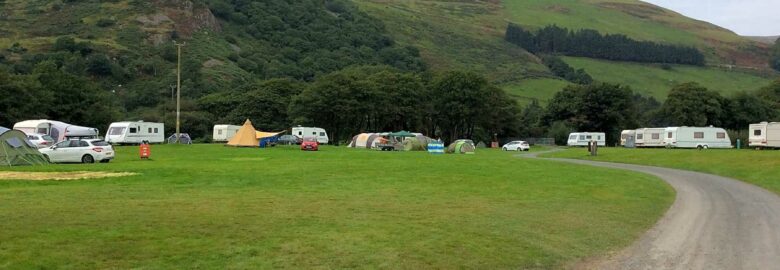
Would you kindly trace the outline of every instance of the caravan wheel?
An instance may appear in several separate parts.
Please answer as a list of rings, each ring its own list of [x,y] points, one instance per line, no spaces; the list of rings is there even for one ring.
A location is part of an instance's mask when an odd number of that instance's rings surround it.
[[[703,150],[704,149],[702,145],[698,145],[697,148],[699,150]]]

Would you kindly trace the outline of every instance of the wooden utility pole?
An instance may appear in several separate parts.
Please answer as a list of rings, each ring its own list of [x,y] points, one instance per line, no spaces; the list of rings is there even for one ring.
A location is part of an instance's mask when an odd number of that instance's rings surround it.
[[[176,43],[174,40],[174,45],[177,46],[177,82],[176,105],[176,136],[175,141],[178,145],[180,138],[180,107],[181,85],[181,49],[184,43]]]

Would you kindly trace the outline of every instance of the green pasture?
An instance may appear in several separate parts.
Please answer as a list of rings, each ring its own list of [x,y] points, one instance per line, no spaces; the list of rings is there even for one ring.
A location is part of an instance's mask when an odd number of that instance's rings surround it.
[[[320,152],[303,152],[291,146],[268,149],[230,148],[219,145],[168,146],[153,145],[151,162],[137,159],[137,147],[118,147],[118,158],[109,164],[75,164],[6,168],[0,171],[95,171],[136,172],[137,176],[71,181],[40,181],[0,180],[0,268],[17,269],[40,268],[142,268],[146,269],[237,268],[483,268],[549,269],[569,266],[581,259],[600,255],[628,245],[657,221],[674,199],[673,189],[654,177],[630,172],[516,157],[518,153],[479,149],[475,155],[430,155],[424,152],[384,152],[325,146]]]

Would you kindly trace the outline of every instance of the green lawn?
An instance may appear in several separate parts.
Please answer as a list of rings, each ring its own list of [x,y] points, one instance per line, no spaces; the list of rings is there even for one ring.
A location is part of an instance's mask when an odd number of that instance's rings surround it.
[[[630,172],[519,158],[515,154],[481,149],[474,155],[432,155],[422,152],[385,152],[328,147],[319,152],[301,152],[295,148],[239,149],[213,145],[173,146],[154,145],[152,149],[153,161],[138,161],[136,147],[120,147],[118,159],[109,164],[79,164],[12,168],[25,171],[78,171],[82,170],[136,172],[140,175],[117,178],[70,181],[0,181],[0,268],[179,268],[501,268],[557,268],[628,245],[654,223],[673,201],[673,190],[657,178]]]
[[[678,149],[636,149],[614,148],[600,148],[598,157],[589,157],[584,149],[574,149],[543,155],[546,157],[573,158],[649,165],[697,171],[730,177],[752,183],[774,192],[780,194],[780,151],[730,150],[711,149],[705,151]]]
[[[666,70],[659,65],[652,65],[635,63],[610,61],[576,57],[564,57],[565,61],[574,68],[582,68],[596,80],[605,82],[618,83],[631,86],[633,90],[647,96],[653,96],[660,100],[665,100],[670,90],[676,85],[687,82],[696,82],[727,97],[738,91],[754,91],[771,83],[771,79],[738,71],[730,71],[712,68],[678,65],[672,65],[672,69]]]

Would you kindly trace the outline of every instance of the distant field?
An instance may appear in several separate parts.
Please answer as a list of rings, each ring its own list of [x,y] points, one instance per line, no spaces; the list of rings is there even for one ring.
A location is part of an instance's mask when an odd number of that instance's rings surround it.
[[[563,57],[566,62],[577,69],[582,68],[596,80],[613,83],[618,83],[631,86],[634,91],[646,95],[655,97],[660,100],[665,100],[668,93],[675,85],[687,82],[696,82],[712,90],[718,91],[725,97],[739,91],[752,91],[771,84],[771,79],[738,71],[732,71],[710,68],[680,65],[671,65],[672,69],[666,71],[659,65],[650,65],[626,62],[618,62],[575,57]]]
[[[176,268],[468,268],[496,269],[501,268],[539,269],[562,268],[578,260],[627,246],[655,222],[673,201],[673,191],[662,181],[642,174],[515,157],[513,153],[478,149],[477,155],[450,155],[434,156],[421,152],[385,152],[326,147],[320,152],[301,152],[295,148],[237,149],[216,145],[152,146],[152,161],[138,161],[136,147],[120,147],[118,159],[109,164],[63,165],[12,168],[24,171],[107,171],[140,173],[136,176],[74,181],[0,181],[0,268],[146,268],[153,269]]]
[[[540,78],[538,79],[528,79],[502,86],[503,89],[511,96],[517,99],[521,105],[525,105],[529,103],[534,99],[538,100],[542,104],[547,104],[552,97],[559,91],[570,84],[569,82],[563,80],[548,78]]]
[[[614,148],[601,148],[598,157],[591,157],[581,149],[575,149],[544,155],[550,157],[585,159],[614,162],[650,165],[697,171],[730,177],[752,183],[774,192],[780,194],[780,151],[730,150],[712,149],[704,151],[677,149],[636,149]]]

